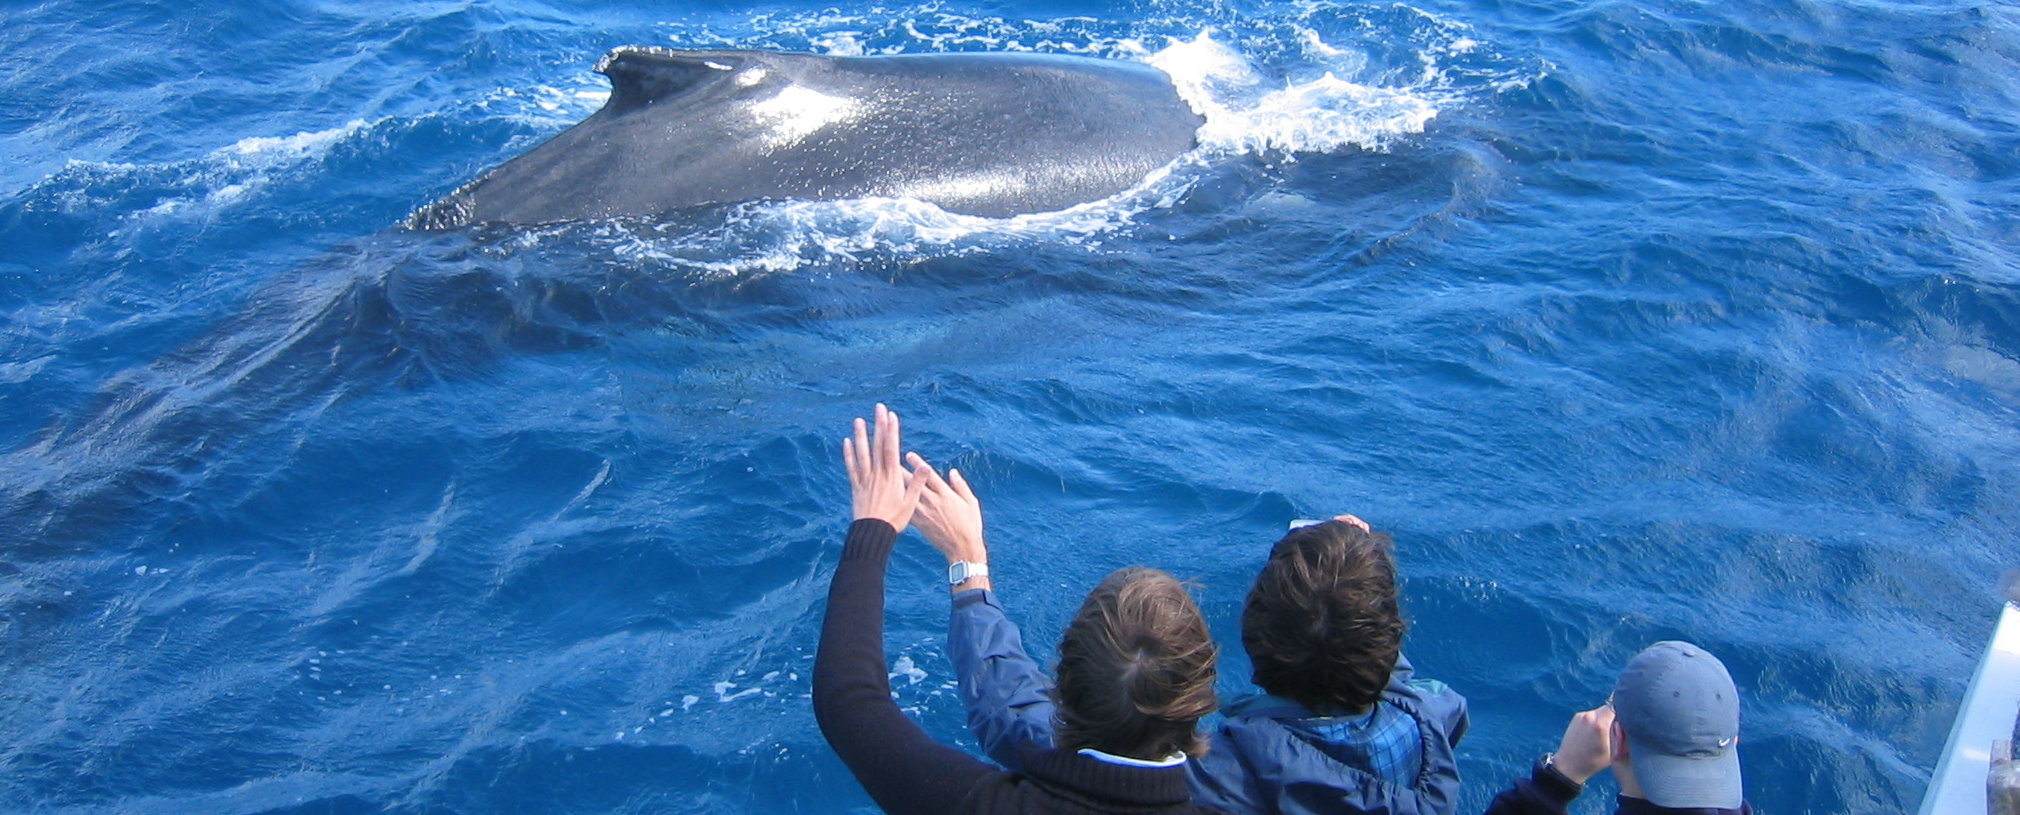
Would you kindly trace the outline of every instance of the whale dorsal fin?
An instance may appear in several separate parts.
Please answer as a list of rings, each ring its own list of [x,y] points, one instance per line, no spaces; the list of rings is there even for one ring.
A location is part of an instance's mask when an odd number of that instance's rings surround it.
[[[751,58],[749,53],[714,50],[681,50],[642,46],[624,46],[612,50],[601,59],[595,69],[612,80],[612,93],[604,109],[613,114],[624,113],[731,76]]]

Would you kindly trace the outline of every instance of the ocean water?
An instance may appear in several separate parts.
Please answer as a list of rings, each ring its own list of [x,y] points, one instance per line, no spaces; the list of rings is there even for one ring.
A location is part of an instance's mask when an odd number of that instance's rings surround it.
[[[1471,811],[1554,743],[1568,714],[1603,701],[1619,664],[1651,640],[1686,637],[1723,657],[1744,694],[1743,767],[1760,812],[1901,813],[1918,803],[1993,617],[1997,577],[2020,553],[2020,11],[2007,4],[1890,1],[1232,0],[926,2],[885,5],[528,2],[49,2],[0,5],[0,810],[85,813],[859,812],[871,805],[817,733],[807,697],[816,635],[848,510],[837,441],[878,400],[903,413],[910,448],[967,472],[984,499],[1000,593],[1044,659],[1083,591],[1113,567],[1146,562],[1188,577],[1225,642],[1265,549],[1291,518],[1353,511],[1396,535],[1415,664],[1470,696],[1474,723],[1460,750]],[[604,50],[626,44],[784,48],[841,54],[1017,50],[1141,60],[1165,68],[1208,119],[1199,148],[1130,193],[1065,212],[987,221],[908,201],[749,202],[644,221],[414,234],[397,226],[409,212],[596,110],[608,86],[589,70]],[[898,701],[938,738],[967,742],[944,651],[945,599],[937,557],[914,538],[893,559],[887,640]],[[1575,811],[1610,812],[1610,782],[1598,780]],[[1229,648],[1221,688],[1244,689],[1245,657]]]

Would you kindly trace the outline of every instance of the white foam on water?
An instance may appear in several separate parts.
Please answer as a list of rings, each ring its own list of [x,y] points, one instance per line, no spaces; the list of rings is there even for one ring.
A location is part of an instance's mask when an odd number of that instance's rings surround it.
[[[731,693],[730,690],[738,687],[737,683],[726,681],[719,681],[714,684],[714,690],[717,696],[717,703],[729,703],[750,696],[762,694],[764,689],[756,687],[747,688]]]
[[[322,157],[335,145],[369,127],[365,120],[352,120],[343,126],[324,130],[300,132],[289,136],[272,137],[258,136],[244,138],[222,151],[262,163],[292,163]]]
[[[908,685],[915,685],[927,678],[927,673],[916,665],[909,655],[900,655],[894,662],[888,678],[894,680],[902,676],[908,679]]]
[[[915,199],[868,198],[847,200],[758,202],[729,208],[720,224],[698,228],[684,223],[673,229],[641,232],[614,223],[598,230],[595,237],[608,242],[616,255],[640,262],[663,265],[707,278],[735,277],[789,272],[817,263],[861,261],[884,257],[952,256],[1023,240],[1043,239],[1053,243],[1086,241],[1126,223],[1129,215],[1150,205],[1148,200],[1118,207],[1114,199],[1082,205],[1067,210],[996,219],[950,213],[933,204]]]
[[[244,198],[251,189],[246,183],[232,183],[211,191],[205,197],[205,204],[218,205],[228,204]]]
[[[1312,79],[1273,81],[1256,70],[1243,54],[1221,41],[1209,30],[1150,55],[1145,61],[1169,74],[1183,99],[1208,120],[1198,133],[1203,150],[1221,153],[1326,152],[1350,148],[1383,150],[1398,138],[1421,132],[1439,113],[1438,95],[1419,87],[1383,87],[1346,80],[1329,70]],[[1366,63],[1359,53],[1327,46],[1312,30],[1299,32],[1308,52],[1316,52],[1347,68]]]
[[[194,158],[158,163],[105,162],[74,160],[36,184],[30,191],[49,190],[50,199],[61,211],[79,213],[102,208],[129,208],[118,217],[114,236],[161,223],[208,218],[255,200],[266,187],[325,160],[332,149],[377,125],[377,121],[353,120],[340,127],[276,136],[249,136]],[[154,196],[152,202],[136,203],[131,197]]]
[[[492,90],[471,104],[474,109],[544,130],[561,130],[585,118],[603,106],[610,95],[608,84],[603,78],[585,70],[558,84],[534,84],[522,87],[504,86]]]
[[[157,217],[168,216],[189,205],[187,201],[173,199],[163,201],[150,208],[141,211],[141,216]]]
[[[815,36],[810,40],[817,50],[835,56],[859,56],[865,53],[861,33],[856,31],[840,31]]]

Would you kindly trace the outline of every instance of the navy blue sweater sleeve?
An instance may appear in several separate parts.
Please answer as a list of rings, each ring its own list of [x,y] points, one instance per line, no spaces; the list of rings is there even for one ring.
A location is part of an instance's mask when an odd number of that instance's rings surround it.
[[[1001,772],[954,748],[936,743],[898,708],[891,696],[883,645],[884,573],[897,533],[888,523],[873,519],[856,521],[851,527],[832,583],[813,675],[813,700],[817,721],[826,739],[875,802],[891,815],[954,812],[979,783]]]
[[[1516,780],[1513,786],[1500,792],[1490,803],[1485,815],[1564,815],[1570,803],[1581,794],[1583,785],[1573,781],[1539,759],[1533,767],[1529,778]]]

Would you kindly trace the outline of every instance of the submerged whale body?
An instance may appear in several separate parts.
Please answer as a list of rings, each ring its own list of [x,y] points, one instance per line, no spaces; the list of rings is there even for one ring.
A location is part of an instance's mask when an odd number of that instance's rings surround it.
[[[1194,147],[1202,118],[1180,99],[1169,77],[1149,65],[1087,58],[1028,54],[940,54],[852,57],[740,50],[684,50],[626,47],[609,52],[595,68],[612,80],[607,104],[585,120],[412,215],[410,226],[432,230],[481,223],[521,224],[658,214],[684,207],[765,199],[916,198],[956,213],[995,217],[1057,210],[1118,194]]]

